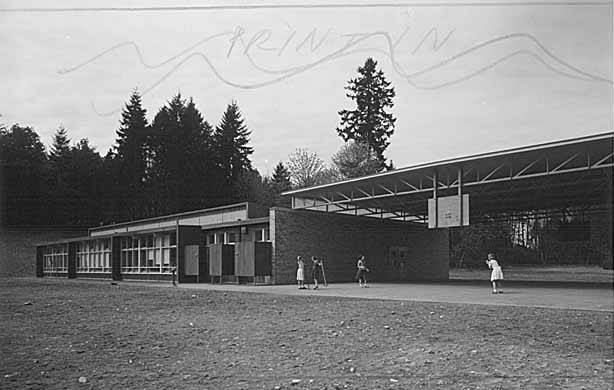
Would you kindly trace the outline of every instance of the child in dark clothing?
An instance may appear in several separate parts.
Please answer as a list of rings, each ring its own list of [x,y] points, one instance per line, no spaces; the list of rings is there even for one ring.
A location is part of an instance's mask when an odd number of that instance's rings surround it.
[[[315,256],[312,256],[312,278],[314,282],[315,288],[314,286],[314,290],[319,288],[318,281],[322,272],[322,261]]]

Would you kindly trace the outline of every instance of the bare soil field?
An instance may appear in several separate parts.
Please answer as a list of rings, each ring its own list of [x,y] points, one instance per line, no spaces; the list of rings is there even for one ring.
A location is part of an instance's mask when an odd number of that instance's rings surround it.
[[[614,271],[595,266],[581,266],[577,265],[561,266],[525,266],[516,265],[512,266],[502,266],[505,280],[524,281],[572,282],[601,283],[614,283]],[[490,271],[485,266],[484,269],[468,269],[450,268],[449,274],[451,279],[472,280],[484,280],[488,281],[490,278]]]
[[[611,389],[613,381],[613,313],[589,311],[335,298],[317,296],[318,291],[307,291],[303,297],[171,288],[68,280],[2,279],[0,315],[2,323],[0,388],[7,389],[417,389]]]

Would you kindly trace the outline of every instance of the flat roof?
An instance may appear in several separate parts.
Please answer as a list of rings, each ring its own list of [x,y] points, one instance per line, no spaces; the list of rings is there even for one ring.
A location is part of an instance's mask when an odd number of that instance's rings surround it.
[[[258,218],[263,213],[261,206],[248,202],[242,202],[233,204],[198,210],[165,215],[137,220],[104,225],[90,228],[87,232],[98,232],[102,230],[109,230],[118,228],[165,221],[182,218],[195,217],[202,215],[212,214],[218,212],[222,212],[235,209],[246,209],[246,220],[251,216],[250,207],[255,209]]]
[[[532,151],[543,151],[549,148],[557,148],[555,147],[574,145],[595,141],[613,140],[614,132],[606,132],[593,135],[586,136],[519,147],[461,157],[458,157],[413,165],[388,171],[335,182],[326,184],[302,188],[283,192],[282,196],[301,194],[314,190],[329,188],[348,183],[361,182],[400,174],[426,168],[433,168],[473,161],[476,160],[503,156]]]
[[[88,236],[74,237],[50,241],[37,242],[37,246],[64,244],[71,242],[77,242],[101,239],[108,239],[113,237],[130,236],[149,234],[159,232],[167,232],[176,230],[178,226],[192,226],[194,225],[180,225],[176,226],[146,229],[133,232],[124,232],[104,234],[93,236]],[[260,218],[252,218],[247,220],[233,221],[202,226],[198,226],[204,231],[241,226],[248,226],[269,223],[269,217],[262,217]]]
[[[287,191],[281,195],[293,197],[293,207],[323,211],[361,215],[370,215],[405,220],[409,217],[424,222],[428,213],[427,200],[433,197],[436,188],[439,197],[457,195],[460,186],[463,194],[469,194],[472,215],[525,210],[572,207],[576,205],[605,205],[611,197],[614,138],[614,131],[592,135],[538,144],[419,164],[371,175],[305,188]]]

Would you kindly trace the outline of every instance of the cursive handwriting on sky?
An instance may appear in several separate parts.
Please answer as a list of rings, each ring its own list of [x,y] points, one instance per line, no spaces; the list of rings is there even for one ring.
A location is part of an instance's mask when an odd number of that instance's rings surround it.
[[[255,166],[265,174],[297,147],[307,148],[328,159],[342,144],[334,129],[338,124],[337,110],[353,107],[343,88],[367,57],[375,58],[397,91],[394,110],[398,125],[386,155],[398,166],[602,132],[612,130],[612,34],[611,5],[539,5],[478,7],[458,5],[433,7],[375,7],[224,9],[62,12],[0,12],[0,44],[12,55],[1,65],[0,79],[8,88],[0,106],[3,124],[17,122],[34,126],[47,144],[58,125],[65,125],[74,141],[86,137],[103,153],[112,145],[122,106],[134,88],[140,89],[150,118],[175,93],[193,97],[209,123],[216,124],[229,101],[237,99],[252,133]]]

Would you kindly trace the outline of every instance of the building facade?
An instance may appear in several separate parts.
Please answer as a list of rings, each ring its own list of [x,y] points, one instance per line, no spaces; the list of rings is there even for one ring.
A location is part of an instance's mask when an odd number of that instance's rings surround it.
[[[226,206],[91,228],[87,236],[37,245],[37,276],[55,276],[73,278],[104,278],[116,280],[172,280],[174,270],[178,282],[208,282],[216,279],[220,281],[270,281],[270,275],[243,272],[240,280],[234,272],[227,274],[216,274],[222,261],[234,263],[229,271],[234,271],[235,258],[254,258],[254,251],[270,253],[270,240],[268,210],[252,203],[240,203]]]
[[[86,237],[48,243],[37,247],[37,276],[90,277],[120,279],[170,280],[174,269],[180,283],[218,282],[287,284],[296,282],[296,257],[301,256],[307,261],[312,255],[323,259],[328,282],[345,282],[354,280],[357,258],[364,255],[371,270],[370,278],[380,281],[447,280],[450,255],[450,228],[502,218],[525,221],[551,215],[556,211],[590,215],[588,246],[595,256],[612,263],[612,170],[614,166],[614,132],[601,134],[427,163],[333,183],[288,191],[281,195],[292,197],[292,208],[266,208],[250,203],[244,203],[93,228]]]
[[[267,209],[252,203],[241,203],[221,207],[91,228],[87,236],[37,245],[37,276],[44,277],[91,278],[103,278],[115,280],[148,280],[171,281],[174,269],[178,283],[230,283],[287,284],[296,282],[296,257],[300,255],[307,260],[313,255],[324,260],[327,282],[343,282],[354,281],[357,256],[366,256],[373,279],[378,281],[443,280],[448,278],[449,249],[448,232],[431,230],[422,224],[394,221],[361,216],[333,215],[315,211],[280,208]]]

